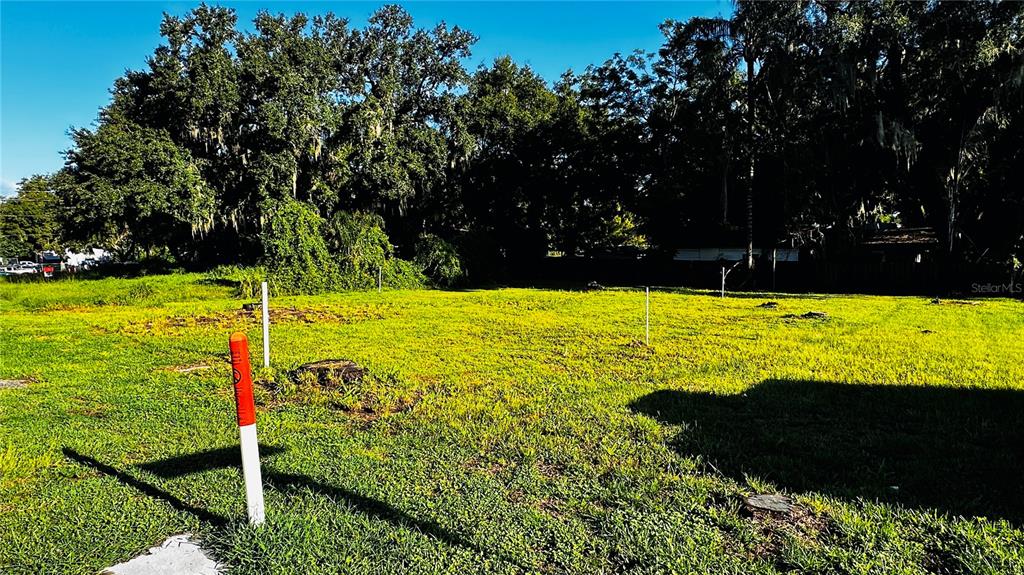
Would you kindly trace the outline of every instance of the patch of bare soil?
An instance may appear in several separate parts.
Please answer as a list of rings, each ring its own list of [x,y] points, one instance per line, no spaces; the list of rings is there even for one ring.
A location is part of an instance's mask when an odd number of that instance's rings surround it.
[[[313,383],[323,388],[337,388],[360,382],[366,373],[365,369],[352,361],[341,359],[329,359],[303,364],[290,374],[292,378],[301,383]]]
[[[931,301],[931,304],[936,305],[954,305],[973,306],[977,306],[982,304],[978,301],[966,300],[943,300],[936,298]]]
[[[185,374],[211,369],[215,367],[204,363],[199,363],[195,364],[187,364],[162,368],[163,371]]]
[[[250,309],[239,309],[234,311],[192,316],[173,316],[145,322],[130,322],[121,329],[122,332],[135,334],[153,332],[172,331],[185,328],[206,327],[218,327],[226,329],[234,329],[247,325],[258,324],[261,320],[261,313],[259,309],[246,306]],[[389,316],[381,306],[367,306],[341,309],[321,308],[271,307],[269,315],[271,324],[280,323],[331,323],[350,324],[365,321],[384,319]]]
[[[365,423],[370,423],[386,416],[410,411],[422,400],[422,393],[417,392],[410,395],[400,397],[392,401],[384,401],[373,393],[369,394],[353,405],[338,406],[340,410],[350,416]]]
[[[545,497],[538,500],[536,504],[538,510],[552,517],[560,517],[562,514],[562,503],[559,499],[547,497]]]
[[[539,474],[546,479],[553,479],[564,474],[565,468],[560,464],[550,463],[543,461],[538,461],[536,467]]]
[[[814,311],[809,311],[801,315],[793,314],[787,314],[782,316],[783,319],[792,319],[815,320],[826,320],[829,318],[828,314],[824,312]]]
[[[0,389],[9,389],[22,388],[26,387],[30,384],[38,382],[35,378],[27,377],[28,378],[5,379],[0,379]]]
[[[815,541],[828,532],[831,526],[829,521],[826,517],[818,515],[786,496],[775,494],[758,494],[743,498],[742,514],[753,522],[760,536],[760,542],[749,552],[754,556],[779,562],[779,556],[787,538],[795,538],[806,541]]]
[[[287,378],[294,386],[285,382],[257,381],[257,404],[270,407],[296,401],[321,403],[344,414],[358,423],[366,425],[388,416],[411,411],[423,398],[422,390],[403,390],[404,386],[396,380],[372,374],[365,368],[350,360],[338,359],[329,359],[304,364],[288,373]]]
[[[480,472],[493,477],[501,473],[511,466],[507,463],[477,456],[473,456],[463,463],[463,467],[470,471]]]
[[[758,305],[757,307],[763,309],[777,309],[779,304],[774,301],[768,301]]]

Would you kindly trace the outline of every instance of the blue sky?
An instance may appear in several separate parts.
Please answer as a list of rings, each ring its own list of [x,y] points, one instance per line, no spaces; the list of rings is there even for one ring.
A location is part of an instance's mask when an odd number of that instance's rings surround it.
[[[198,2],[12,2],[1,0],[0,5],[0,195],[13,194],[15,182],[32,174],[51,172],[63,166],[61,151],[69,147],[68,128],[92,126],[98,109],[108,102],[111,83],[127,69],[143,69],[146,58],[160,42],[159,26],[163,13],[184,14]],[[695,15],[709,16],[730,14],[733,5],[728,1],[701,2],[595,3],[403,2],[419,26],[431,26],[442,20],[471,30],[480,38],[466,64],[471,69],[505,54],[532,67],[551,82],[567,69],[581,70],[588,65],[602,62],[616,52],[626,53],[638,48],[655,51],[662,41],[657,25],[668,18],[683,20]],[[316,14],[332,11],[360,27],[381,2],[208,2],[237,8],[240,22],[246,29],[261,8],[275,12]]]

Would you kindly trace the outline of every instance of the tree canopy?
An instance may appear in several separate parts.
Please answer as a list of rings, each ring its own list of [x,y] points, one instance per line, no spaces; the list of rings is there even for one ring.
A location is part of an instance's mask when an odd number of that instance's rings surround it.
[[[463,64],[477,38],[456,26],[417,27],[402,7],[384,6],[359,30],[336,16],[258,14],[252,32],[241,32],[233,9],[202,5],[183,17],[164,16],[162,42],[143,68],[118,78],[94,129],[76,129],[65,168],[3,205],[4,243],[37,249],[58,242],[112,247],[125,254],[161,254],[191,264],[246,263],[279,255],[282,245],[269,240],[288,220],[302,221],[303,233],[328,233],[312,252],[323,258],[333,223],[372,216],[402,257],[415,258],[417,247],[429,245],[435,254],[456,250],[466,259],[519,261],[555,252],[584,255],[631,248],[665,252],[682,246],[815,243],[837,256],[878,223],[934,227],[948,257],[963,260],[1024,258],[1024,73],[1022,3],[806,1],[738,4],[731,17],[665,21],[658,53],[611,54],[607,62],[548,81],[506,56],[470,72]],[[45,194],[32,206],[49,206],[57,224],[33,225],[23,211],[30,194]]]

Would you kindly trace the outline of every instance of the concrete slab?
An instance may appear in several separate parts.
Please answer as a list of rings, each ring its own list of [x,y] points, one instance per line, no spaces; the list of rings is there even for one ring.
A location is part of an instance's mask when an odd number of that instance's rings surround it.
[[[222,571],[219,565],[209,557],[199,545],[191,539],[191,534],[187,533],[170,537],[159,546],[150,548],[148,552],[126,562],[113,566],[101,571],[101,575],[221,575]]]

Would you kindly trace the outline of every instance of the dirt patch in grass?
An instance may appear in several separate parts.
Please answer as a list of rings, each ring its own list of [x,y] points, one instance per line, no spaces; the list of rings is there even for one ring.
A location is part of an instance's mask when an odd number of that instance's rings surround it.
[[[264,380],[255,381],[257,406],[265,408],[273,408],[289,404],[317,404],[339,412],[360,424],[367,425],[388,416],[409,412],[423,399],[424,393],[420,387],[411,385],[394,375],[374,374],[350,360],[323,360],[306,364],[290,372],[282,379],[276,381]]]
[[[80,396],[74,396],[69,398],[69,405],[67,409],[68,414],[73,415],[97,419],[105,419],[112,407],[108,404],[99,402],[92,398]]]
[[[411,411],[422,399],[422,393],[414,392],[407,395],[403,395],[390,400],[381,398],[375,394],[370,393],[353,403],[344,403],[337,405],[339,410],[357,420],[364,423],[371,423],[387,416]]]
[[[163,371],[186,374],[212,369],[214,366],[203,363],[197,363],[195,364],[187,364],[162,368],[160,369]]]
[[[351,360],[337,359],[329,359],[303,364],[288,375],[297,382],[314,384],[326,389],[335,389],[360,382],[366,373],[365,369]]]
[[[931,305],[946,305],[969,306],[978,306],[982,303],[978,301],[966,300],[943,300],[936,298],[931,301]]]
[[[130,322],[119,331],[129,334],[172,332],[184,329],[213,327],[231,329],[261,323],[261,311],[257,309],[250,310],[239,309],[233,311],[191,316],[174,316],[148,321]],[[270,324],[301,323],[311,324],[322,323],[352,324],[365,321],[380,320],[392,316],[390,309],[383,306],[364,306],[339,309],[331,308],[270,308]]]
[[[102,419],[107,416],[107,406],[94,405],[92,406],[87,406],[77,407],[69,410],[70,414],[77,415],[91,418]]]
[[[784,570],[789,568],[781,558],[781,553],[788,539],[798,539],[805,542],[816,542],[831,530],[831,523],[826,516],[818,515],[787,497],[771,495],[767,496],[744,497],[740,514],[753,522],[759,541],[749,552],[750,556],[772,561]],[[764,497],[768,502],[757,500]]]
[[[801,315],[793,314],[787,314],[782,316],[783,319],[817,320],[826,320],[830,318],[826,312],[813,311],[809,311]]]
[[[554,517],[560,517],[562,514],[562,503],[559,499],[548,497],[540,498],[536,503],[536,508],[544,514]]]
[[[38,380],[32,377],[28,377],[26,378],[0,379],[0,390],[7,389],[14,389],[27,387],[29,385],[37,382]]]
[[[546,479],[553,479],[564,474],[565,468],[563,465],[555,463],[550,463],[543,461],[537,461],[536,468],[539,474]]]
[[[463,467],[472,472],[480,472],[492,477],[499,475],[511,466],[508,462],[489,459],[479,456],[473,456],[464,462]]]

